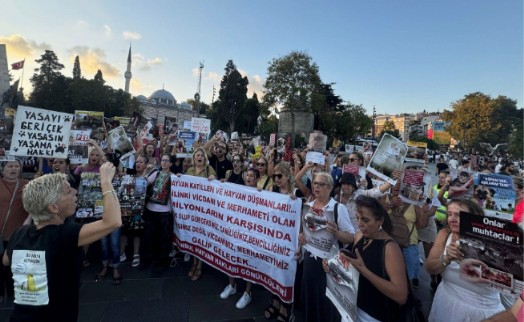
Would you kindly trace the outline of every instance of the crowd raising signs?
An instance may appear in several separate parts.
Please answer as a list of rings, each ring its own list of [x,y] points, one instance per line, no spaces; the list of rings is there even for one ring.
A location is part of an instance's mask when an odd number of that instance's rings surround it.
[[[231,276],[239,277],[262,285],[286,302],[293,302],[293,287],[297,262],[294,258],[298,243],[301,203],[299,199],[293,200],[286,195],[265,191],[258,191],[254,188],[216,181],[210,181],[204,178],[183,175],[179,177],[172,175],[172,207],[175,214],[175,232],[177,243],[181,249],[194,255],[216,268]]]
[[[19,156],[28,156],[52,158],[67,158],[71,126],[74,116],[70,114],[30,107],[22,106],[18,106],[15,122],[15,125],[10,150],[10,155]]]

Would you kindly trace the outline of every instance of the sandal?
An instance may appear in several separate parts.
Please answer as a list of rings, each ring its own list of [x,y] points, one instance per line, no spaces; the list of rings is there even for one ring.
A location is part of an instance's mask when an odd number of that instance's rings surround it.
[[[190,269],[188,273],[188,277],[193,277],[197,269],[197,264],[195,263],[194,262]]]
[[[96,281],[94,282],[99,282],[103,280],[107,274],[108,269],[107,265],[106,267],[103,267],[101,271],[96,275],[95,276],[94,280]]]
[[[134,254],[133,256],[132,267],[138,267],[140,264],[140,255],[138,254]]]
[[[202,268],[197,268],[194,273],[191,279],[192,281],[196,281],[201,278],[202,274]]]
[[[122,278],[118,270],[117,269],[113,269],[113,285],[120,285],[122,280]]]
[[[272,304],[268,305],[264,311],[264,315],[265,319],[270,320],[274,319],[277,315],[279,312],[279,308]]]

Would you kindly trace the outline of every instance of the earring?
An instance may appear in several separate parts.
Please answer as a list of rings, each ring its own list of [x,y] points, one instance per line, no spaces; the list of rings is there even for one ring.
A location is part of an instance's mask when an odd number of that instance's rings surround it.
[[[379,231],[382,231],[382,226],[380,224],[379,229]]]

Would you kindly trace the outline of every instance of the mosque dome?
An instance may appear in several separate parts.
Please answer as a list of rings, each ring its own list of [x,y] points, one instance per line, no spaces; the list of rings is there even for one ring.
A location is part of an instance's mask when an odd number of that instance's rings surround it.
[[[180,104],[181,108],[186,109],[190,109],[188,110],[192,109],[191,105],[190,104],[186,102],[183,102]]]
[[[135,97],[137,98],[136,99],[140,101],[147,101],[147,98],[143,95],[139,95]]]
[[[157,104],[173,106],[176,106],[176,100],[175,98],[170,92],[163,89],[161,89],[152,93],[149,98],[150,101],[154,101]]]

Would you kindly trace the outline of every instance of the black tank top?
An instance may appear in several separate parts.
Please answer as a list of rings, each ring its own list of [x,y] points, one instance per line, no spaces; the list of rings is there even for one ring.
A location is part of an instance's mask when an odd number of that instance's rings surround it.
[[[227,182],[243,185],[245,185],[245,184],[244,180],[242,176],[242,172],[238,174],[234,173],[233,169],[232,171],[231,169],[231,173],[227,180]]]
[[[357,307],[364,311],[371,316],[380,321],[396,321],[396,316],[398,316],[398,304],[383,294],[368,280],[361,274],[359,277],[359,281],[357,299]],[[354,249],[358,249],[367,268],[376,275],[389,281],[384,265],[384,248],[386,244],[393,240],[373,240],[369,246],[364,251],[364,238],[362,238],[355,244]]]

